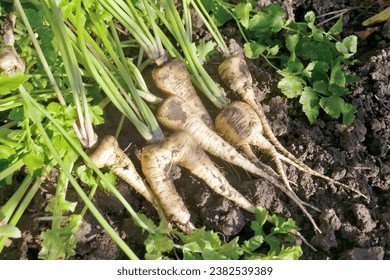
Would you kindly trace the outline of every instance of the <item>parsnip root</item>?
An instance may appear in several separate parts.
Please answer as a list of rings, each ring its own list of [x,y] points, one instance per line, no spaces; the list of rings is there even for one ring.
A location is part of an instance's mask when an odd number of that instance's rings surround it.
[[[239,101],[235,101],[230,104],[218,114],[215,120],[215,125],[216,131],[220,133],[227,141],[235,147],[244,148],[243,150],[247,152],[247,145],[253,145],[258,147],[272,157],[275,163],[279,175],[288,190],[293,193],[292,189],[285,173],[277,151],[271,143],[262,136],[262,126],[255,112],[251,108],[250,106],[243,102]],[[252,158],[252,161],[254,161],[252,154],[248,154],[248,158]],[[258,165],[258,160],[254,162]]]
[[[312,175],[319,177],[343,188],[350,190],[367,199],[367,197],[359,191],[351,187],[315,171],[302,162],[286,149],[283,146],[278,140],[274,134],[268,122],[261,106],[257,101],[253,87],[252,77],[245,60],[243,57],[231,56],[220,64],[218,71],[221,79],[249,105],[257,115],[259,119],[265,136],[278,152],[277,158],[293,165],[299,169]],[[260,142],[265,143],[262,139]]]
[[[191,231],[194,227],[189,221],[190,215],[181,198],[176,191],[169,171],[172,165],[178,165],[187,169],[196,176],[204,181],[212,190],[234,202],[240,207],[248,211],[253,213],[255,208],[251,203],[230,185],[221,172],[214,164],[201,147],[194,141],[190,135],[183,131],[179,131],[166,138],[163,142],[145,147],[142,152],[141,160],[143,172],[155,194],[157,196],[169,219],[175,222],[182,230]]]
[[[110,169],[113,173],[126,182],[154,206],[161,217],[165,217],[157,199],[155,195],[136,170],[134,165],[127,155],[121,150],[115,137],[109,135],[102,139],[96,148],[91,149],[88,154],[93,163],[100,169],[106,167]]]
[[[152,72],[152,76],[155,83],[158,88],[164,93],[169,96],[177,96],[183,99],[190,106],[196,108],[194,111],[198,113],[201,118],[209,127],[213,127],[213,122],[209,114],[205,108],[196,92],[196,91],[192,84],[190,76],[187,70],[185,64],[181,60],[177,59],[171,59],[171,60],[158,67],[154,68]]]
[[[16,16],[12,14],[7,18],[5,19],[1,27],[2,31],[2,39],[0,55],[0,73],[7,74],[18,72],[25,72],[25,64],[16,51],[14,47],[15,40],[13,30],[15,26],[16,22]]]

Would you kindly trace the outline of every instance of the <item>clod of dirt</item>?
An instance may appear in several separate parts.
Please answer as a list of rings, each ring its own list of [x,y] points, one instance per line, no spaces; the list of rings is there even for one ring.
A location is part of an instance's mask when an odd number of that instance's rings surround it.
[[[100,225],[98,225],[96,221],[91,214],[87,213],[85,219],[81,225],[80,230],[77,235],[78,243],[76,249],[76,255],[70,258],[73,259],[85,259],[94,260],[98,259],[105,260],[115,260],[123,258],[123,253],[106,231],[103,231]],[[118,232],[119,230],[114,225],[110,225]]]
[[[349,260],[383,260],[384,256],[384,248],[380,246],[376,246],[378,247],[366,248],[368,249],[360,248],[354,248],[350,250],[345,252],[341,255],[340,259]]]
[[[216,231],[220,232],[226,236],[232,236],[238,234],[242,229],[245,225],[244,216],[241,210],[233,205],[231,202],[224,198],[220,197],[211,197],[208,202],[208,208],[202,208],[200,212],[200,217],[203,224],[207,227],[212,228]],[[210,203],[211,199],[214,203]]]
[[[264,180],[259,179],[255,181],[255,183],[247,187],[250,194],[255,205],[259,205],[268,210],[272,213],[278,214],[282,213],[286,213],[286,206],[278,196],[278,190],[273,186]]]
[[[365,205],[361,204],[354,204],[351,208],[352,211],[357,220],[357,225],[361,231],[366,233],[371,231],[375,228],[377,223],[373,221],[368,208]]]
[[[339,230],[342,224],[339,218],[335,213],[334,209],[326,209],[321,213],[320,218],[321,223],[320,227],[322,234],[315,235],[311,240],[311,243],[315,248],[320,249],[326,252],[330,252],[330,249],[337,247],[337,242],[336,238],[335,231]]]
[[[370,244],[370,237],[366,234],[364,233],[355,226],[349,223],[350,222],[344,222],[340,228],[341,235],[343,240],[348,242],[351,243],[355,244],[360,247],[368,247]]]
[[[381,219],[381,223],[386,227],[387,231],[390,231],[390,212],[386,212],[388,213],[383,214]]]
[[[321,223],[321,227],[323,227],[327,229],[335,230],[339,230],[341,226],[341,222],[339,218],[336,214],[334,209],[327,209],[323,211],[320,216]]]
[[[383,25],[382,30],[382,32],[381,33],[384,38],[389,40],[390,38],[390,20],[389,20]]]

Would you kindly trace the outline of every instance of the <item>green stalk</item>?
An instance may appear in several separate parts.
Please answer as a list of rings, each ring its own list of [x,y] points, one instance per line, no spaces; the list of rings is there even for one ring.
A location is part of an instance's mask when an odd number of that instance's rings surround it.
[[[92,124],[85,92],[79,67],[78,68],[78,63],[69,38],[66,31],[61,14],[55,0],[49,0],[49,7],[46,7],[45,0],[41,0],[41,3],[47,18],[55,35],[65,68],[66,72],[68,75],[68,80],[72,89],[73,97],[77,112],[78,120],[78,124],[82,138],[80,140],[85,147],[91,147],[96,143],[97,139]],[[81,20],[76,13],[76,20],[80,22]],[[81,4],[79,2],[78,8]]]
[[[75,22],[76,27],[73,31],[78,34],[77,38],[68,29],[72,44],[79,61],[95,79],[109,98],[122,114],[125,114],[136,127],[141,134],[147,141],[156,142],[163,139],[163,134],[153,114],[137,93],[134,84],[129,75],[125,74],[130,72],[121,61],[117,54],[118,50],[120,53],[123,49],[115,50],[111,47],[115,44],[113,39],[108,39],[106,35],[106,31],[102,24],[91,12],[90,16],[98,36],[105,45],[111,57],[115,62],[116,66],[106,57],[106,55],[100,47],[85,30],[83,24],[70,16],[71,21]],[[124,79],[129,87],[131,93],[136,101],[135,105],[114,74],[115,72]],[[147,126],[139,119],[144,119],[148,126]],[[80,8],[75,12],[80,13]],[[127,101],[120,96],[122,94]],[[137,114],[139,110],[142,114]],[[87,45],[85,42],[87,39]]]
[[[116,32],[112,22],[110,25],[110,30],[114,37],[110,39],[106,36],[101,23],[94,14],[90,13],[91,20],[95,27],[98,33],[97,34],[102,41],[110,57],[111,57],[115,64],[119,74],[125,82],[133,99],[134,99],[136,106],[139,110],[143,119],[148,125],[151,131],[156,137],[158,139],[162,139],[163,135],[161,130],[153,114],[150,109],[140,97],[138,93],[132,78],[130,74],[131,70],[128,66],[130,62],[127,61],[120,45],[120,42],[118,36],[115,36]],[[112,46],[116,46],[115,51]]]
[[[214,21],[204,7],[201,1],[202,0],[190,0],[191,3],[194,9],[201,18],[206,27],[207,28],[217,44],[221,50],[223,56],[228,57],[230,54],[227,47],[225,42],[218,28],[214,22]]]
[[[84,42],[82,32],[83,27],[79,27],[78,38],[78,45],[73,45],[74,48],[78,48],[79,54],[79,62],[82,63],[87,70],[92,76],[109,98],[116,108],[130,120],[134,125],[143,137],[148,141],[156,141],[146,125],[140,121],[134,112],[130,107],[128,103],[123,98],[118,90],[118,84],[115,84],[112,79],[112,73],[107,72],[105,68],[87,48]]]
[[[24,195],[29,187],[33,180],[32,176],[31,174],[27,174],[23,181],[15,192],[12,196],[1,209],[0,212],[3,216],[1,221],[0,224],[6,223],[9,221]],[[1,248],[0,251],[1,253]]]
[[[125,27],[129,30],[137,41],[145,51],[150,59],[157,63],[161,60],[165,60],[165,53],[161,55],[161,51],[159,48],[154,36],[151,35],[142,18],[132,11],[137,11],[130,1],[127,1],[127,4],[120,0],[114,0],[110,1],[106,0],[99,0],[103,7],[110,13]]]
[[[183,18],[185,29],[187,36],[186,36],[192,44],[192,37],[193,33],[192,28],[192,24],[191,15],[189,7],[191,0],[184,0],[182,1],[183,11]]]
[[[206,71],[200,62],[191,48],[191,42],[188,38],[178,13],[176,9],[172,0],[163,0],[161,1],[166,13],[166,18],[172,33],[175,38],[178,42],[182,49],[186,60],[189,71],[193,76],[193,81],[209,99],[217,108],[223,108],[229,103],[225,96],[223,96],[220,89]]]
[[[167,54],[166,56],[166,51],[163,46],[162,43],[160,36],[159,28],[155,21],[151,16],[152,15],[152,11],[148,3],[148,0],[142,0],[146,10],[148,17],[146,17],[150,20],[148,21],[151,27],[153,32],[153,37],[150,33],[150,35],[156,43],[159,51],[161,59],[162,58],[160,61],[156,61],[157,65],[161,64],[167,61],[168,59]],[[141,16],[141,21],[143,21]]]
[[[23,100],[19,94],[15,94],[15,95],[8,96],[10,97],[0,99],[0,112],[2,111],[6,111],[16,107],[19,107],[23,105]],[[38,93],[34,93],[35,99],[38,100],[43,100],[47,101],[48,100],[57,97],[51,92],[44,93],[40,93],[36,92]]]
[[[123,126],[124,120],[125,119],[123,114],[122,116],[121,114],[121,117],[118,124],[116,131],[114,135],[114,136],[117,140],[120,134],[120,132]]]
[[[23,159],[19,159],[18,161],[14,163],[10,166],[0,172],[0,181],[15,173],[18,170],[24,165],[24,163]]]
[[[149,32],[149,28],[145,23],[144,19],[140,16],[139,15],[131,0],[126,0],[126,4],[123,0],[113,0],[117,3],[123,7],[124,7],[124,11],[134,20],[140,30],[140,33],[148,38],[148,39],[152,44],[152,46],[151,46],[153,50],[157,51],[158,49],[157,43],[154,36]]]

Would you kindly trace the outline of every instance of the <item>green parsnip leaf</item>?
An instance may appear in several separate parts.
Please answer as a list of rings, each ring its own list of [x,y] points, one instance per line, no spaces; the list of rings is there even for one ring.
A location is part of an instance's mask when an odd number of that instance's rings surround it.
[[[207,11],[212,12],[212,15],[217,26],[221,26],[225,23],[233,18],[225,9],[223,5],[224,1],[225,0],[212,1],[206,0],[202,0],[203,5]]]
[[[291,55],[289,60],[294,62],[296,59],[295,49],[297,44],[299,40],[299,38],[298,34],[293,34],[295,35],[287,35],[286,38],[286,46],[289,51],[290,51]]]
[[[332,35],[337,35],[341,33],[342,32],[343,24],[343,20],[342,22],[343,17],[341,15],[340,17],[336,23],[329,29],[328,33]]]
[[[330,96],[328,97],[324,97],[320,99],[320,105],[324,110],[327,114],[334,118],[338,118],[340,116],[341,112],[342,103],[344,103],[344,101],[342,98],[335,96]]]
[[[266,51],[267,47],[267,46],[254,42],[248,42],[250,43],[245,43],[244,48],[244,52],[246,56],[253,59],[257,59],[258,58]]]
[[[217,44],[215,42],[211,41],[206,42],[203,38],[202,40],[200,40],[198,45],[196,48],[196,52],[199,58],[202,62],[206,61],[212,54],[216,52],[215,48]]]
[[[21,236],[21,232],[18,228],[14,226],[9,224],[5,224],[0,226],[0,236],[4,236],[10,238],[20,238]]]
[[[271,4],[260,10],[257,14],[250,19],[249,24],[249,30],[253,31],[256,29],[261,31],[261,29],[265,29],[275,33],[281,30],[285,24],[285,13],[284,9],[279,6]]]
[[[304,80],[294,75],[285,75],[281,74],[285,77],[281,79],[278,84],[278,87],[284,95],[289,98],[293,98],[299,96],[301,93],[305,85],[306,84]]]
[[[29,79],[28,78],[24,73],[13,73],[11,74],[1,74],[0,77],[0,95],[3,95],[8,94],[12,91],[18,88],[18,86],[22,84]]]
[[[168,252],[172,250],[174,244],[172,239],[165,235],[157,234],[150,234],[146,240],[145,242],[145,246],[147,253],[151,254],[155,254],[157,253],[159,254],[164,252]]]
[[[250,13],[252,9],[252,7],[251,3],[240,3],[235,6],[234,10],[241,24],[246,28],[250,27],[249,26]]]
[[[342,109],[343,119],[343,123],[347,125],[351,124],[354,121],[357,110],[352,104],[345,102],[343,105]]]
[[[77,239],[75,235],[78,231],[82,221],[82,215],[71,215],[67,224],[59,229],[52,229],[44,231],[41,235],[43,239],[41,252],[40,250],[39,254],[39,258],[44,259],[56,260],[57,259],[66,259],[75,254],[74,250],[77,243]]]
[[[319,113],[319,99],[317,95],[314,90],[310,87],[306,86],[302,92],[302,94],[299,100],[300,104],[302,104],[302,109],[305,113],[308,118],[310,123],[313,124],[316,120]]]

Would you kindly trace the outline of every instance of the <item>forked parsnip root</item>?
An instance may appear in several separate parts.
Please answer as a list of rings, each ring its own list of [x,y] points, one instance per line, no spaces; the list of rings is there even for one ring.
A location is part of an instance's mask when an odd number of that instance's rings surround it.
[[[279,175],[286,187],[290,192],[294,193],[290,185],[284,170],[278,153],[274,147],[262,134],[262,126],[257,115],[248,104],[240,101],[236,101],[231,103],[218,114],[215,120],[215,130],[222,135],[225,140],[226,140],[235,147],[240,148],[245,152],[249,153],[248,145],[253,145],[258,147],[272,157]],[[253,154],[248,154],[247,157],[258,165],[260,161],[253,158]]]
[[[199,114],[201,118],[209,127],[213,127],[213,122],[208,112],[205,108],[194,88],[189,74],[184,63],[181,60],[174,58],[165,63],[164,64],[153,69],[152,73],[152,77],[157,87],[164,93],[169,96],[177,96],[181,98],[187,102],[190,106],[196,108],[195,112]]]
[[[166,127],[174,131],[184,131],[191,135],[193,141],[202,147],[207,152],[227,162],[240,167],[245,170],[259,177],[266,179],[281,190],[291,199],[296,203],[312,223],[315,230],[321,232],[304,206],[305,203],[302,202],[292,190],[288,190],[277,178],[263,170],[251,162],[227,142],[205,124],[193,110],[190,106],[185,103],[180,97],[172,96],[163,101],[157,112],[157,118],[160,123]]]
[[[220,195],[234,202],[240,207],[248,211],[253,213],[255,208],[250,202],[231,186],[219,169],[215,165],[200,146],[193,140],[192,136],[183,131],[178,131],[159,143],[147,146],[142,151],[141,158],[142,170],[152,189],[158,198],[169,220],[174,221],[178,227],[187,232],[193,230],[194,228],[190,221],[190,214],[185,206],[183,201],[176,191],[170,172],[171,166],[176,165],[181,166],[187,169],[196,176],[202,180],[213,190]]]
[[[165,217],[164,213],[155,195],[136,170],[134,165],[127,155],[123,152],[114,136],[109,135],[102,139],[96,148],[91,149],[88,154],[93,163],[100,169],[106,167],[110,169],[113,173],[126,182],[132,187],[155,207],[160,217]]]
[[[25,72],[25,64],[16,51],[14,47],[15,42],[13,30],[15,26],[16,20],[16,16],[12,14],[7,18],[6,17],[1,27],[2,33],[2,38],[0,54],[0,73],[9,74],[19,72]]]
[[[293,165],[303,171],[315,176],[319,177],[343,188],[350,190],[367,199],[367,197],[359,191],[347,185],[337,181],[312,169],[298,159],[284,147],[278,140],[274,134],[268,122],[261,105],[257,101],[254,90],[252,77],[247,64],[243,57],[231,56],[220,64],[218,71],[221,78],[231,89],[239,95],[241,99],[249,105],[257,115],[261,124],[265,136],[279,153],[278,158]]]

